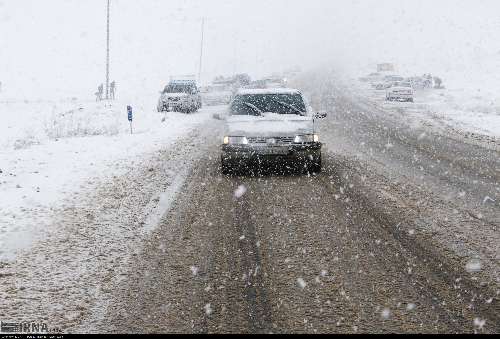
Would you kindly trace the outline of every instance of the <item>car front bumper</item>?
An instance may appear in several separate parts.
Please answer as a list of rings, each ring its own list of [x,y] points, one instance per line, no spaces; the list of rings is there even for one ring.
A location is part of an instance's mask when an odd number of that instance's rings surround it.
[[[269,146],[243,145],[222,145],[222,160],[227,166],[236,167],[256,165],[279,165],[281,164],[285,166],[297,165],[301,166],[316,162],[320,162],[322,145],[321,143],[309,143],[311,144]]]
[[[159,108],[164,111],[175,111],[184,109],[188,108],[188,104],[186,102],[182,101],[164,101],[159,103]]]
[[[398,99],[406,100],[411,99],[413,99],[413,94],[395,93],[390,93],[386,96],[389,98]]]

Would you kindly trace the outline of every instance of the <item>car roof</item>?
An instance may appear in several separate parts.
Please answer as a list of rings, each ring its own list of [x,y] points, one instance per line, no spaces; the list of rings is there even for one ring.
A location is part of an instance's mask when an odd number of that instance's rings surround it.
[[[196,81],[194,80],[171,80],[169,83],[169,85],[196,85]]]
[[[266,89],[241,89],[236,93],[239,95],[259,95],[278,94],[300,94],[300,91],[296,89],[286,88],[270,88]]]

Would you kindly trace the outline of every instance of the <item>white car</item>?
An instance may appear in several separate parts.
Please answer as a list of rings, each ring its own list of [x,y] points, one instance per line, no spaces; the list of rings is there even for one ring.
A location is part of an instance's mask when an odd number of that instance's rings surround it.
[[[405,101],[414,102],[414,91],[410,82],[394,82],[392,86],[386,90],[386,101]]]
[[[201,93],[203,104],[207,106],[226,105],[230,103],[232,96],[232,92],[225,86],[211,85],[205,87],[201,89]]]
[[[157,108],[158,112],[169,111],[188,113],[194,112],[202,107],[202,99],[195,81],[189,80],[172,80],[161,93]]]
[[[372,83],[373,88],[377,90],[385,90],[391,87],[396,82],[403,82],[405,79],[403,77],[396,75],[387,75],[379,82]]]
[[[309,172],[317,173],[321,171],[321,151],[322,145],[319,140],[318,132],[316,128],[315,119],[326,118],[326,113],[313,113],[306,103],[301,93],[297,90],[280,88],[276,89],[266,89],[240,90],[236,95],[229,108],[229,112],[226,118],[226,129],[223,141],[221,159],[222,173],[227,174],[239,169],[244,169],[253,164],[260,165],[271,164],[275,166],[279,164],[284,168],[296,167]]]

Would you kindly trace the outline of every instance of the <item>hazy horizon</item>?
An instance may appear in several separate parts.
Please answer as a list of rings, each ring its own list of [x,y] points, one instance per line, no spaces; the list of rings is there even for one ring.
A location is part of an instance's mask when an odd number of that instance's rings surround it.
[[[367,70],[377,62],[395,62],[401,72],[420,74],[426,72],[435,73],[458,85],[462,79],[477,83],[489,83],[500,79],[495,73],[499,68],[500,43],[495,33],[500,31],[500,21],[497,17],[500,7],[497,1],[450,0],[409,2],[388,0],[382,1],[281,0],[265,1],[192,0],[150,1],[111,0],[111,79],[117,81],[119,91],[128,94],[141,90],[149,92],[159,89],[172,74],[197,74],[199,61],[201,18],[206,17],[202,81],[207,82],[218,74],[245,73],[258,77],[297,66],[306,69],[316,67],[332,67],[350,74]],[[0,43],[1,80],[4,94],[28,97],[37,96],[65,96],[92,97],[99,83],[105,82],[106,0],[51,0],[42,2],[34,0],[2,0],[0,4],[0,30],[4,33]]]

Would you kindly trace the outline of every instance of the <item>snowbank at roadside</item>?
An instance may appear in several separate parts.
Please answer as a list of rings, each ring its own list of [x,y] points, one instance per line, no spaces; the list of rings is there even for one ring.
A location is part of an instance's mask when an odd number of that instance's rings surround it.
[[[49,216],[51,209],[58,207],[65,201],[70,201],[74,193],[92,184],[95,178],[112,177],[121,174],[126,167],[141,162],[141,155],[169,145],[209,118],[216,107],[189,115],[174,113],[168,113],[166,121],[162,122],[163,115],[154,111],[154,101],[148,100],[132,102],[134,110],[134,134],[130,134],[126,111],[126,102],[101,103],[66,100],[62,101],[8,101],[0,102],[0,116],[3,121],[0,127],[0,261],[14,260],[17,251],[28,247],[43,234],[45,229],[50,226]]]
[[[354,79],[350,81],[350,87],[357,91],[356,95],[362,98],[366,98],[382,108],[403,114],[417,121],[422,121],[439,128],[450,129],[464,133],[470,133],[487,136],[496,139],[500,139],[500,102],[497,98],[483,94],[479,91],[473,91],[466,89],[437,89],[417,90],[415,93],[415,103],[391,102],[385,101],[385,91],[373,89],[368,83],[361,83]]]
[[[472,93],[464,89],[450,90],[445,89],[443,90],[431,90],[419,93],[419,101],[425,104],[425,108],[424,113],[434,119],[463,131],[472,133],[476,133],[486,135],[500,139],[500,101],[496,101],[495,97],[490,97],[481,94],[481,92]]]

